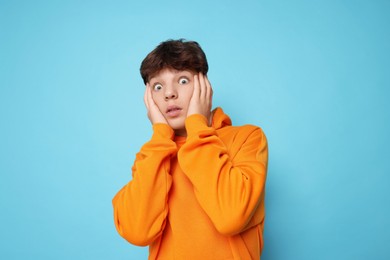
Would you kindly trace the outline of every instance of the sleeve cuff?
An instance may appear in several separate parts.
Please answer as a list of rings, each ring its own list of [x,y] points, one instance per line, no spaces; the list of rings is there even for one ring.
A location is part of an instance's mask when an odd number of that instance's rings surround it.
[[[207,119],[204,115],[198,114],[194,114],[186,118],[185,123],[187,134],[188,137],[191,136],[195,135],[201,131],[210,129],[208,125]]]
[[[174,136],[174,132],[172,128],[167,124],[161,123],[157,123],[153,125],[153,131],[152,140],[156,140],[167,139],[173,140]]]

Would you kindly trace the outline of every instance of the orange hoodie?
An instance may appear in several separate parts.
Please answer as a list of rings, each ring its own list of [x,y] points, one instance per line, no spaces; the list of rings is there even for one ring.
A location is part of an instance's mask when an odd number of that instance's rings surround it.
[[[265,184],[267,168],[268,152],[266,137],[260,128],[250,125],[236,127],[231,125],[231,119],[218,107],[214,112],[211,127],[208,127],[206,118],[198,114],[189,116],[185,122],[188,137],[175,137],[172,129],[166,124],[153,124],[153,134],[151,140],[145,143],[137,155],[132,169],[133,179],[117,193],[113,200],[115,226],[120,235],[133,244],[141,246],[149,245],[149,259],[213,259],[259,259],[263,247],[264,203]]]

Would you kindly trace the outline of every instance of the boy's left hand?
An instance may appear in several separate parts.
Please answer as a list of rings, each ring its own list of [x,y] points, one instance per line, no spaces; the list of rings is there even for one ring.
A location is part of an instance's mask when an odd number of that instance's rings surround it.
[[[194,75],[194,85],[193,94],[190,101],[187,114],[187,117],[193,114],[200,114],[204,115],[207,119],[209,121],[211,113],[213,91],[210,83],[207,77],[201,73],[196,74],[198,75]]]

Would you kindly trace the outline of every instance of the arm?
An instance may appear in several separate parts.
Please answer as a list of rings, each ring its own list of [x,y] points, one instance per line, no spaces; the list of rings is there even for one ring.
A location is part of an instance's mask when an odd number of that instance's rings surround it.
[[[165,226],[165,220],[168,213],[168,193],[172,183],[172,178],[169,173],[170,169],[170,158],[172,154],[176,153],[176,144],[172,141],[173,135],[173,131],[169,126],[155,104],[151,96],[151,90],[148,84],[145,91],[144,101],[148,111],[148,116],[153,126],[153,135],[150,141],[145,144],[137,155],[132,169],[133,179],[117,193],[113,200],[114,214],[115,225],[119,234],[131,243],[142,246],[147,245],[154,241],[162,232]]]
[[[137,245],[144,246],[149,244],[155,240],[162,232],[165,226],[165,220],[168,213],[168,207],[167,203],[169,190],[173,179],[169,173],[170,163],[170,156],[177,151],[176,144],[172,141],[173,131],[168,125],[162,124],[157,124],[153,126],[154,131],[152,139],[143,146],[137,155],[132,169],[133,175],[133,179],[117,193],[113,200],[114,214],[115,225],[119,234],[131,243]]]
[[[231,235],[236,234],[244,230],[252,217],[258,206],[264,190],[266,175],[268,154],[266,138],[261,129],[249,126],[242,127],[241,134],[237,134],[236,139],[232,145],[238,152],[234,155],[229,153],[228,149],[218,136],[213,128],[207,126],[207,122],[205,117],[201,115],[194,115],[187,118],[186,125],[188,135],[186,144],[179,151],[178,158],[181,167],[193,184],[196,196],[200,204],[210,218],[219,232],[226,235]]]
[[[218,231],[223,234],[232,235],[243,231],[251,225],[260,223],[249,223],[264,195],[264,188],[266,176],[268,156],[268,151],[266,138],[260,128],[247,126],[241,128],[240,133],[234,137],[234,141],[229,151],[223,142],[217,135],[215,129],[209,126],[210,111],[213,91],[207,77],[200,73],[194,77],[194,91],[190,102],[186,121],[187,141],[179,151],[178,158],[180,165],[193,184],[195,193],[200,204],[208,215]]]

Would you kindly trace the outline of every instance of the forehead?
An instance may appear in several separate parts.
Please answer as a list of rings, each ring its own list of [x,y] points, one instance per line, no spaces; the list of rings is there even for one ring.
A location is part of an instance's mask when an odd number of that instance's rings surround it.
[[[174,79],[178,77],[184,76],[191,77],[195,75],[195,73],[189,70],[177,70],[169,68],[164,68],[158,72],[153,76],[150,78],[150,82],[155,81],[162,81]]]

